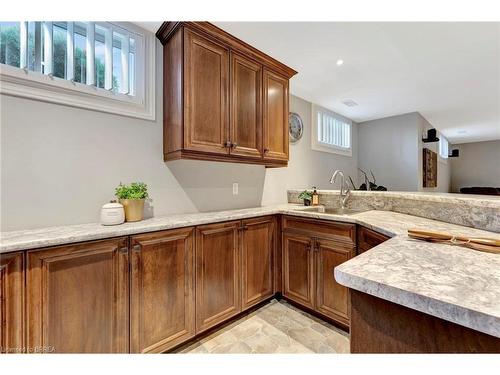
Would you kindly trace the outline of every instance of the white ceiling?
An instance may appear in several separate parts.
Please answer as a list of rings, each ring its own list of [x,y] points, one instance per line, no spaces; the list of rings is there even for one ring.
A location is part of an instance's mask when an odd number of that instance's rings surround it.
[[[500,139],[500,23],[352,23],[330,22],[326,23],[294,22],[215,22],[216,25],[290,66],[299,72],[291,81],[291,93],[333,110],[358,122],[411,112],[418,111],[453,143]],[[142,23],[143,27],[155,31],[161,23]],[[348,107],[341,102],[349,98],[360,104],[355,107]],[[338,59],[345,61],[342,66],[335,65]]]

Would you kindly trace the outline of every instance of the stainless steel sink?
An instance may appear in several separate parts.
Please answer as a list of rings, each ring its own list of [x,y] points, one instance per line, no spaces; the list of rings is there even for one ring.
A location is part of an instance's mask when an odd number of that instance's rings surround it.
[[[347,208],[341,209],[343,208],[328,208],[321,206],[316,206],[314,207],[309,207],[301,210],[301,211],[306,212],[313,212],[326,214],[339,215],[350,215],[357,214],[365,211],[363,210],[355,210]]]

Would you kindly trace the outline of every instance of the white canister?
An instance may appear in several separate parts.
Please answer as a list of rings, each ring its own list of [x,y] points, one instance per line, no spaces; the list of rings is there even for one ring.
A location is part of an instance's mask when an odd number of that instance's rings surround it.
[[[103,205],[101,209],[101,225],[116,225],[121,224],[125,221],[125,217],[123,205],[115,201],[111,201],[111,202]]]

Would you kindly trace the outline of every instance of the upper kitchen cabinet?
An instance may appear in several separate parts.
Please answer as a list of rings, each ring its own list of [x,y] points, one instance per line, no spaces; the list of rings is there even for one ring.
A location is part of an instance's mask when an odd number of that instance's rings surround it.
[[[287,162],[289,155],[288,120],[288,107],[289,103],[288,84],[288,79],[284,77],[266,69],[263,76],[264,86],[264,112],[263,125],[264,159],[269,160],[279,160]]]
[[[274,167],[286,166],[288,161],[288,108],[289,100],[288,81],[297,72],[208,22],[165,22],[157,32],[157,36],[164,46],[164,160],[191,159],[259,164]]]
[[[230,131],[232,144],[231,153],[235,155],[258,158],[262,157],[262,83],[262,65],[254,62],[237,53],[231,53],[231,122]]]
[[[228,85],[229,79],[229,49],[202,36],[189,30],[184,31],[184,77],[185,81],[184,90],[184,146],[187,150],[199,152],[218,154],[228,154],[230,149],[227,144],[229,137]]]

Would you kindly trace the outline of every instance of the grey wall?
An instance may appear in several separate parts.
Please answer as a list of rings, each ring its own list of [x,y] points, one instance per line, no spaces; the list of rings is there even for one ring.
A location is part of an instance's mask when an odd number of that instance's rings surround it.
[[[334,168],[342,168],[351,173],[355,173],[356,157],[348,158],[310,150],[311,104],[292,96],[290,109],[303,117],[306,127],[304,138],[296,145],[290,145],[290,164],[289,168],[267,169],[262,166],[196,161],[179,161],[168,163],[162,161],[162,120],[161,64],[157,64],[157,114],[154,122],[2,95],[0,96],[1,174],[1,205],[0,226],[2,231],[91,222],[98,221],[101,205],[113,198],[114,188],[120,182],[145,181],[150,187],[151,203],[146,216],[248,207],[286,202],[286,189],[296,187],[328,187],[328,178]],[[232,195],[232,182],[239,182],[239,195]],[[157,54],[157,62],[161,60],[161,55]]]
[[[424,147],[428,148],[438,153],[438,143],[425,143],[421,142],[423,132],[433,126],[417,112],[364,122],[358,125],[358,135],[359,149],[358,156],[360,168],[368,172],[371,168],[376,177],[378,184],[386,186],[389,190],[398,191],[425,191],[450,192],[450,166],[448,161],[438,159],[438,186],[434,188],[423,188],[422,173],[422,151]],[[360,173],[359,177],[361,182],[362,175]]]
[[[303,136],[296,144],[290,144],[290,158],[288,168],[267,169],[262,202],[264,205],[274,203],[285,203],[287,198],[286,195],[286,190],[290,188],[306,189],[316,185],[319,189],[339,189],[338,185],[332,186],[329,182],[331,176],[336,169],[340,169],[344,171],[347,177],[349,174],[357,184],[358,144],[357,125],[353,122],[353,149],[351,157],[318,151],[311,150],[311,139],[312,107],[311,103],[292,95],[290,103],[290,110],[299,114],[303,120],[304,126],[304,131]]]
[[[358,153],[359,167],[367,172],[371,169],[377,178],[377,184],[382,185],[393,191],[418,191],[417,171],[418,165],[417,121],[418,113],[410,113],[402,115],[364,122],[358,124],[358,137],[359,149]],[[363,181],[360,173],[359,180]]]
[[[148,121],[8,96],[0,95],[1,117],[1,230],[10,230],[99,221],[100,206],[113,198],[115,186],[120,182],[143,181],[149,185],[152,200],[147,212],[148,216],[237,207],[255,206],[260,204],[265,173],[264,167],[204,162],[179,162],[175,166],[165,164],[162,160],[162,63],[157,64],[157,113],[155,122]],[[232,196],[232,181],[240,181],[239,195]],[[161,62],[161,48],[158,48],[157,62]]]
[[[424,117],[417,113],[417,119],[418,141],[419,148],[418,155],[418,190],[421,191],[450,192],[451,186],[451,164],[449,160],[440,158],[439,153],[439,142],[427,143],[422,143],[422,137],[424,132],[433,127]],[[430,149],[438,154],[437,173],[437,187],[433,188],[423,188],[423,147]],[[443,136],[438,134],[439,137]]]
[[[479,142],[454,145],[451,147],[460,149],[460,156],[457,158],[451,158],[451,183],[453,192],[459,192],[460,187],[470,187],[474,186],[485,187],[500,187],[500,140],[495,141]]]

